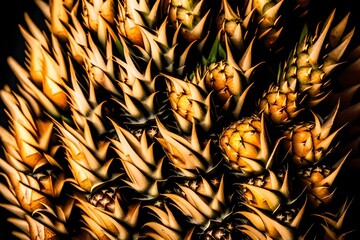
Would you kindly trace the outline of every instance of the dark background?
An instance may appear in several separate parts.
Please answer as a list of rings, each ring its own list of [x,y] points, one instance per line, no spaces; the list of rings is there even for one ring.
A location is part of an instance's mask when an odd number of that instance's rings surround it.
[[[0,88],[5,84],[11,84],[16,80],[6,62],[6,58],[9,56],[13,56],[19,60],[23,59],[24,41],[21,35],[20,36],[18,25],[24,23],[23,17],[25,11],[30,13],[33,17],[40,13],[33,0],[11,0],[9,1],[2,1],[0,9],[0,59]],[[356,198],[352,205],[351,210],[348,215],[347,220],[351,225],[355,224],[359,232],[360,228],[360,216],[358,213],[360,209],[360,183],[359,168],[348,168],[346,172],[341,172],[339,179],[341,187],[340,188],[345,192]],[[340,12],[350,10],[352,11],[351,18],[352,23],[357,26],[356,32],[358,40],[360,35],[360,9],[355,6],[356,0],[330,0],[326,1],[318,0],[319,3],[318,7],[319,17],[325,14],[322,9],[328,9],[334,6],[336,6]],[[0,210],[0,240],[12,239],[8,237],[11,227],[7,222],[6,219],[8,215]],[[358,232],[345,239],[360,239]],[[4,112],[0,111],[0,124],[5,124],[3,116]],[[0,109],[4,108],[0,101]]]
[[[5,59],[9,56],[13,56],[17,59],[22,59],[24,47],[24,40],[20,34],[18,24],[24,25],[24,12],[28,12],[31,16],[34,13],[38,14],[39,10],[33,0],[11,0],[9,1],[2,1],[0,9],[1,24],[0,35],[0,80],[1,86],[5,83],[10,83],[14,78],[14,76],[10,70]]]

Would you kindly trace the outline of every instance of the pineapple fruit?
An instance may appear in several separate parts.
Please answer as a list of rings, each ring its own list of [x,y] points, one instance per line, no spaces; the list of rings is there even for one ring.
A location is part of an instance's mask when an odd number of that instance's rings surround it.
[[[344,190],[339,179],[355,161],[359,139],[356,135],[344,140],[348,127],[357,127],[359,107],[355,101],[360,79],[348,76],[358,72],[359,48],[350,12],[343,13],[335,7],[327,9],[325,15],[317,20],[316,1],[234,0],[209,1],[202,0],[36,0],[40,20],[25,12],[24,22],[18,29],[25,43],[24,59],[7,58],[7,62],[16,78],[16,83],[6,83],[0,91],[5,122],[0,129],[2,149],[0,161],[0,209],[7,216],[6,225],[12,230],[4,237],[14,239],[185,239],[346,239],[354,237],[357,226],[344,224],[356,199]],[[290,31],[299,38],[283,40],[283,36]]]

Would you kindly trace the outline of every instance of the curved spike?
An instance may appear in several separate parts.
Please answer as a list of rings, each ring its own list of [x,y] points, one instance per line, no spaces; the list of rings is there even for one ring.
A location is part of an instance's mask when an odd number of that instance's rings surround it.
[[[38,88],[32,83],[26,70],[22,68],[18,62],[13,58],[8,56],[7,60],[9,65],[22,85],[36,100],[40,102],[40,103],[46,110],[48,112],[53,116],[57,117],[61,116],[61,115],[55,106]]]
[[[248,46],[245,52],[240,60],[238,64],[242,70],[243,71],[245,72],[249,70],[252,66],[252,49],[255,39],[255,37],[254,37]]]
[[[174,239],[181,239],[181,236],[175,231],[159,223],[153,222],[148,222],[143,225],[147,227],[148,227],[155,231],[157,234],[158,235],[153,235],[150,233],[145,233],[145,235],[150,236],[157,236],[153,239],[173,240]]]
[[[330,28],[332,22],[334,18],[336,8],[331,13],[326,21],[325,25],[320,35],[316,41],[311,47],[309,50],[310,56],[309,54],[309,58],[312,64],[316,64],[318,61],[326,36]]]
[[[197,208],[192,205],[187,201],[183,198],[175,194],[162,194],[165,196],[169,198],[173,201],[174,201],[176,207],[187,216],[191,217],[197,225],[198,224],[203,224],[207,219]]]
[[[163,224],[166,226],[179,231],[181,230],[181,227],[176,220],[175,216],[174,216],[172,211],[170,210],[166,204],[164,204],[164,209],[165,207],[166,212],[157,207],[149,205],[143,207],[148,208],[153,211],[154,211],[157,216],[156,216],[161,222]]]
[[[307,203],[308,199],[306,198],[303,205],[294,218],[290,224],[290,226],[294,228],[298,228],[300,225],[300,223],[305,213]]]
[[[346,37],[343,41],[343,42],[330,52],[327,56],[332,59],[333,59],[337,62],[338,62],[345,52],[350,43],[351,40],[354,34],[355,30],[354,28]],[[329,72],[327,69],[326,73]]]
[[[281,200],[278,195],[271,191],[260,187],[254,186],[247,184],[241,184],[241,186],[242,186],[251,192],[251,193],[255,199],[255,200],[248,204],[257,208],[258,208],[271,211],[275,211],[280,205],[281,204]]]
[[[265,11],[264,16],[265,19],[270,19],[267,21],[273,22],[271,23],[275,23],[275,19],[277,16],[280,8],[284,1],[285,0],[281,0],[279,1],[273,6],[267,10]]]
[[[265,232],[266,230],[265,224],[260,216],[254,213],[246,211],[240,211],[236,213],[242,215],[250,221],[256,228],[258,230]],[[242,227],[244,226],[243,224]],[[245,225],[248,226],[250,225]]]
[[[237,120],[240,116],[241,111],[245,101],[247,95],[250,89],[253,85],[255,83],[251,83],[241,94],[236,103],[236,105],[233,111],[232,112],[233,116],[237,118]]]
[[[215,198],[218,202],[219,201],[224,207],[226,203],[225,194],[224,178],[224,174],[221,178],[218,189],[214,198],[215,201]],[[221,208],[214,208],[214,206],[211,208],[219,212],[221,212]]]
[[[231,66],[235,69],[241,72],[242,72],[242,70],[238,64],[235,60],[231,48],[229,44],[230,40],[229,42],[228,37],[229,36],[225,35],[225,39],[226,53],[226,60],[230,65]]]
[[[262,233],[257,229],[251,226],[247,225],[240,225],[240,227],[245,228],[240,230],[252,239],[261,240],[269,240],[268,236],[267,236]]]
[[[260,143],[261,149],[260,154],[261,152],[261,158],[265,163],[270,164],[268,163],[269,157],[269,150],[267,136],[267,130],[265,124],[265,117],[263,112],[261,115],[261,121],[260,138]]]
[[[338,161],[336,165],[338,165],[334,171],[328,176],[326,178],[319,182],[318,186],[322,186],[326,185],[331,186],[340,171],[340,170],[351,151],[349,151],[343,158]]]
[[[347,13],[345,17],[334,27],[332,29],[330,32],[329,41],[330,46],[337,46],[339,42],[341,39],[342,35],[344,32],[349,19],[350,13],[351,12]]]
[[[192,42],[199,40],[201,37],[205,28],[205,25],[208,17],[211,11],[209,9],[206,13],[198,23],[191,31],[184,33],[187,40],[187,41],[191,43]]]
[[[349,203],[346,201],[342,206],[340,210],[336,216],[333,216],[336,218],[332,218],[328,216],[319,214],[314,214],[312,215],[317,216],[323,219],[326,223],[327,224],[333,227],[337,230],[339,230],[342,228],[346,214],[349,209],[350,205],[351,205],[352,201]]]
[[[285,171],[285,175],[283,181],[283,182],[280,189],[279,190],[282,194],[284,196],[287,198],[290,196],[290,192],[289,179],[289,172],[287,167]]]
[[[267,171],[269,175],[269,180],[270,178],[269,183],[272,185],[269,188],[269,189],[274,190],[279,190],[281,188],[279,179],[278,178],[274,172],[270,170],[267,170]],[[284,181],[283,184],[285,183]]]
[[[215,213],[213,209],[195,192],[191,189],[187,187],[181,186],[179,186],[181,189],[186,195],[186,200],[190,203],[204,215],[209,218],[210,218],[214,217]]]
[[[248,207],[254,211],[262,220],[264,222],[267,234],[272,238],[280,238],[284,240],[291,240],[295,239],[293,234],[289,228],[281,224],[275,220],[269,217],[261,211],[258,209],[254,207],[248,205],[247,207]]]

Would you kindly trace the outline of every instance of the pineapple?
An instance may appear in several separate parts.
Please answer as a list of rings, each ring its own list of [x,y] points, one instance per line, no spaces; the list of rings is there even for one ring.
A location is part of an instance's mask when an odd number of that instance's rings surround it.
[[[208,94],[214,91],[215,113],[220,117],[229,113],[231,118],[239,119],[240,115],[245,99],[253,84],[252,77],[257,68],[261,63],[253,64],[252,59],[253,50],[252,49],[254,40],[247,42],[244,38],[237,40],[243,45],[243,49],[236,49],[231,43],[231,39],[227,38],[227,33],[225,33],[225,40],[221,42],[221,32],[220,30],[214,41],[209,54],[207,57],[203,57],[202,64],[198,65],[191,79],[192,82],[198,85]],[[239,51],[239,56],[234,56],[232,51]]]
[[[264,91],[263,95],[258,102],[258,106],[259,110],[265,114],[272,122],[276,124],[283,125],[290,123],[293,119],[297,117],[303,109],[299,106],[303,101],[300,96],[298,92],[294,91],[294,86],[288,86],[288,83],[284,83],[281,87],[275,84],[269,86],[268,90]]]
[[[316,106],[326,98],[330,91],[331,75],[340,64],[340,59],[346,50],[353,35],[353,30],[345,36],[343,36],[348,19],[348,15],[337,25],[331,29],[330,34],[328,34],[335,15],[335,10],[333,10],[327,19],[320,33],[315,33],[313,36],[307,32],[307,28],[305,27],[299,42],[292,54],[286,62],[283,70],[279,72],[277,84],[265,90],[261,99],[258,104],[259,111],[263,111],[275,124],[285,124],[293,120],[306,105],[311,106]],[[324,49],[325,41],[326,37],[330,38],[326,47],[329,49]]]
[[[222,132],[219,142],[225,158],[233,170],[237,170],[239,174],[248,175],[260,173],[262,172],[272,164],[272,155],[268,148],[267,136],[263,114],[261,119],[256,115],[239,120],[231,125]]]
[[[195,84],[179,79],[169,76],[165,76],[168,81],[167,83],[168,87],[169,97],[169,101],[175,117],[181,130],[185,132],[189,131],[192,127],[193,123],[200,125],[203,130],[207,132],[213,127],[214,117],[214,113],[211,112],[212,106],[211,95],[209,94],[206,95],[202,89]]]
[[[303,203],[298,203],[299,196],[295,199],[291,199],[288,170],[286,169],[285,171],[281,171],[277,174],[270,170],[269,170],[264,174],[249,179],[247,183],[241,184],[241,191],[244,203],[246,208],[239,211],[236,213],[244,216],[247,221],[240,225],[241,231],[252,239],[259,238],[290,239],[294,239],[298,236],[300,223],[304,215],[307,204],[307,199],[303,200]]]
[[[56,139],[52,138],[54,123],[48,118],[41,117],[42,113],[39,106],[31,96],[27,96],[30,101],[33,105],[30,105],[25,98],[17,94],[9,92],[9,88],[1,90],[0,94],[1,98],[8,108],[7,114],[11,117],[12,127],[8,130],[2,127],[0,128],[4,150],[5,160],[0,158],[0,164],[4,174],[5,179],[5,183],[1,183],[1,193],[10,203],[2,203],[1,206],[9,211],[15,211],[15,216],[8,220],[16,225],[20,228],[14,231],[14,236],[22,237],[25,236],[41,236],[47,239],[68,234],[69,229],[65,225],[73,206],[73,201],[69,199],[61,203],[59,198],[66,180],[61,163],[56,160],[58,153],[58,147],[56,147]]]
[[[334,139],[337,135],[341,129],[341,128],[330,134],[331,128],[334,123],[334,121],[339,106],[339,102],[338,104],[324,122],[322,124],[319,118],[315,113],[314,116],[315,122],[305,122],[298,125],[293,125],[282,133],[286,136],[286,140],[284,140],[284,144],[288,150],[292,157],[293,162],[298,165],[307,165],[313,163],[319,162],[331,152],[330,146],[331,146]]]
[[[170,0],[168,4],[168,12],[169,22],[172,28],[177,29],[180,25],[180,33],[188,43],[195,41],[203,41],[207,34],[207,27],[209,20],[208,20],[211,10],[208,5],[212,3],[202,0],[187,1],[179,0]]]
[[[350,31],[347,35],[343,36],[348,20],[348,15],[337,25],[330,29],[335,15],[335,10],[333,10],[324,24],[320,33],[315,33],[314,35],[308,34],[305,27],[299,42],[294,51],[292,56],[289,57],[279,83],[281,87],[284,82],[288,82],[290,86],[294,82],[296,82],[296,92],[302,93],[306,92],[307,101],[306,102],[311,105],[316,105],[324,99],[328,93],[328,85],[330,84],[329,75],[339,66],[341,58],[350,42],[354,30]],[[325,38],[329,38],[325,47]]]
[[[253,18],[254,10],[251,11],[250,1],[248,2],[248,6],[244,6],[245,11],[241,5],[239,10],[239,8],[233,9],[227,0],[223,0],[221,8],[217,17],[216,18],[217,29],[221,32],[221,37],[222,41],[228,41],[225,38],[229,39],[231,44],[238,49],[243,49],[244,45],[244,41],[248,34],[248,29],[251,22],[252,24]]]
[[[254,0],[248,2],[252,2],[252,6],[256,11],[256,17],[259,27],[258,39],[263,39],[264,43],[267,48],[273,48],[276,43],[283,29],[279,24],[281,16],[279,13],[280,9],[283,4],[284,0]]]
[[[202,239],[207,239],[209,234],[213,235],[216,239],[219,230],[221,232],[221,228],[225,228],[223,234],[227,234],[231,236],[237,230],[228,227],[226,231],[227,218],[230,218],[231,213],[231,209],[228,208],[227,203],[230,199],[225,195],[224,178],[222,176],[216,187],[214,187],[205,179],[201,177],[201,179],[187,182],[183,185],[179,185],[178,193],[169,193],[164,195],[172,201],[173,201],[175,205],[189,220],[194,226],[189,227],[190,232],[185,234],[186,237],[192,237],[188,239],[193,239],[197,237],[197,234]],[[216,229],[216,225],[220,225],[220,229]]]
[[[324,233],[325,239],[346,239],[346,236],[351,233],[351,231],[345,232],[343,232],[343,230],[344,218],[352,202],[351,201],[349,202],[347,198],[343,204],[340,208],[337,213],[333,213],[325,212],[321,214],[314,214],[314,216],[321,218],[322,222],[323,223],[320,223],[324,230]]]
[[[194,177],[201,172],[209,172],[217,165],[220,160],[212,157],[213,152],[212,148],[214,145],[214,138],[209,137],[202,142],[196,130],[196,126],[194,123],[192,128],[191,135],[184,137],[168,130],[160,121],[157,122],[161,136],[157,138],[168,158],[173,166],[178,169],[177,174],[186,176],[190,177]]]
[[[341,172],[349,171],[347,164],[355,159],[351,150],[341,145],[349,123],[353,127],[358,117],[358,104],[353,104],[358,86],[358,78],[348,82],[349,74],[356,72],[359,56],[355,30],[350,25],[351,15],[346,12],[340,20],[334,9],[326,7],[326,17],[313,26],[310,18],[317,14],[311,6],[315,1],[293,1],[257,0],[252,1],[162,0],[36,0],[41,24],[26,12],[19,30],[25,42],[24,61],[9,56],[8,64],[17,80],[13,85],[5,84],[0,91],[0,97],[4,107],[2,115],[8,121],[0,127],[1,152],[0,161],[0,210],[6,214],[6,225],[9,229],[6,239],[167,239],[213,239],[218,240],[241,239],[345,239],[355,234],[344,223],[355,204],[350,205],[347,199],[351,198],[341,185]],[[298,40],[280,38],[283,32],[294,29],[299,35]],[[348,140],[355,151],[358,139],[353,137]],[[336,85],[341,86],[343,91],[337,93]],[[300,25],[305,25],[301,34]]]
[[[308,191],[309,199],[313,207],[317,207],[321,205],[328,204],[331,202],[334,193],[332,189],[332,185],[336,178],[348,155],[347,154],[333,166],[323,165],[317,165],[305,168],[299,168],[298,172],[301,181]]]
[[[126,0],[124,1],[118,2],[118,32],[123,36],[134,44],[140,46],[144,46],[144,41],[143,37],[142,28],[145,27],[154,28],[162,19],[155,16],[162,13],[158,10],[160,9],[159,3],[160,5],[160,0],[154,1],[141,1],[139,2],[135,0]]]

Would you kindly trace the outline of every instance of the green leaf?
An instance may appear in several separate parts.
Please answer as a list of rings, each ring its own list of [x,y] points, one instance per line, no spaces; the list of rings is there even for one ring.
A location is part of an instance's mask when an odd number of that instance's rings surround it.
[[[278,66],[277,77],[277,83],[280,83],[283,70],[283,66],[280,62]]]
[[[225,60],[227,55],[226,56],[226,51],[222,46],[220,43],[218,49],[219,55],[221,58],[221,60]]]
[[[208,64],[215,62],[217,60],[217,56],[219,51],[220,41],[221,40],[217,37],[214,42],[209,54],[208,60]]]
[[[203,57],[202,61],[205,66],[207,66],[210,64],[220,60],[225,60],[227,55],[226,52],[226,51],[222,45],[221,45],[219,37],[216,37],[209,54],[208,58],[205,58]]]
[[[300,36],[299,43],[303,42],[308,33],[308,28],[307,24],[305,24],[302,30],[302,32]]]
[[[122,44],[121,43],[120,39],[118,38],[115,42],[116,47],[118,50],[122,59],[124,59],[124,49]]]
[[[204,66],[208,66],[209,62],[208,59],[203,56],[202,57],[202,63]]]

